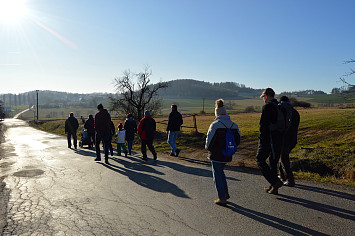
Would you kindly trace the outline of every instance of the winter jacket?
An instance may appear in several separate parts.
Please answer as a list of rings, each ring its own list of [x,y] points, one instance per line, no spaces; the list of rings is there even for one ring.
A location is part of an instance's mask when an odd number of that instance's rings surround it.
[[[126,134],[125,130],[118,130],[116,134],[117,136],[117,143],[123,143],[124,145],[125,141],[125,132]]]
[[[66,120],[65,125],[65,133],[76,133],[79,126],[78,120],[74,117],[70,117]]]
[[[124,125],[124,129],[126,130],[126,140],[129,141],[134,140],[134,136],[137,131],[137,126],[136,121],[132,118],[134,117],[131,117],[127,118]]]
[[[170,114],[169,116],[168,125],[166,130],[169,131],[180,131],[180,128],[183,123],[182,115],[176,110],[173,110]]]
[[[154,136],[156,132],[156,124],[155,120],[149,115],[146,115],[140,122],[138,126],[138,132],[137,132],[142,140],[150,140],[154,139]]]
[[[209,151],[208,158],[213,161],[226,163],[231,162],[232,156],[227,157],[222,155],[222,150],[225,149],[226,143],[226,132],[227,128],[231,128],[233,134],[235,139],[236,145],[238,146],[240,142],[240,134],[239,130],[238,125],[231,121],[229,115],[221,115],[215,118],[214,122],[212,122],[207,133],[205,148]]]
[[[90,118],[85,122],[84,127],[86,130],[87,128],[87,132],[91,134],[94,133],[95,133],[94,123],[94,119],[92,118]]]
[[[278,103],[276,99],[272,99],[272,100],[263,106],[259,126],[259,138],[261,142],[266,143],[270,143],[270,125],[277,122],[278,111],[277,110]]]
[[[110,115],[106,109],[102,109],[102,110],[96,113],[95,116],[94,122],[94,126],[96,133],[101,134],[111,134],[111,129],[110,127],[111,123],[111,119]]]

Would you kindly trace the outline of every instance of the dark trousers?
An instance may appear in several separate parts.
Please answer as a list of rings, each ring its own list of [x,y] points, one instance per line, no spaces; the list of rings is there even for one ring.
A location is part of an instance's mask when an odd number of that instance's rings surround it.
[[[100,134],[96,133],[96,137],[95,141],[96,141],[95,145],[96,151],[96,155],[98,159],[101,159],[100,152],[100,144],[101,140],[102,140],[104,148],[105,158],[107,161],[108,157],[110,143],[110,139],[111,135],[110,133],[106,134]]]
[[[75,148],[77,148],[77,137],[76,132],[67,132],[68,148],[71,148],[72,144],[71,146],[71,137],[73,137],[73,143]]]
[[[95,133],[88,133],[88,138],[90,143],[89,147],[93,146],[95,143]]]
[[[257,155],[256,157],[258,166],[266,180],[272,185],[276,184],[276,183],[280,182],[280,180],[277,175],[278,167],[277,169],[280,156],[282,144],[282,139],[283,138],[275,136],[277,137],[273,137],[271,142],[263,142],[259,140]],[[268,157],[269,158],[269,162],[267,165],[266,161]]]
[[[282,147],[281,157],[281,161],[279,167],[279,168],[281,179],[291,181],[289,182],[294,182],[294,177],[292,171],[290,167],[290,163],[289,154],[295,146],[296,145],[293,145],[285,144],[283,148]]]
[[[153,145],[153,139],[149,140],[145,140],[141,139],[141,150],[143,157],[143,158],[147,158],[147,152],[146,147],[147,145],[149,149],[153,155],[155,157],[157,154]]]

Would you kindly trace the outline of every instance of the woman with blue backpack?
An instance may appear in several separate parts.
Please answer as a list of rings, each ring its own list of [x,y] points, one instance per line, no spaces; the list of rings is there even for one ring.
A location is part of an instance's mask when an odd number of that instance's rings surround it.
[[[240,132],[237,124],[234,123],[227,114],[223,99],[218,99],[216,102],[215,114],[216,118],[211,124],[207,133],[207,135],[205,147],[208,151],[208,157],[211,161],[214,185],[215,185],[217,191],[218,197],[214,202],[219,205],[225,206],[227,203],[227,201],[230,197],[227,184],[226,177],[224,173],[224,168],[226,164],[232,161],[232,155],[235,153],[240,142]]]

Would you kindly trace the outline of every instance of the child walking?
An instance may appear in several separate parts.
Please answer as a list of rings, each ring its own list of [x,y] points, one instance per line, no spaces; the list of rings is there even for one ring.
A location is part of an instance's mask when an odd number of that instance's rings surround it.
[[[122,151],[125,153],[125,157],[127,157],[127,149],[125,145],[125,130],[123,129],[123,125],[121,122],[118,126],[118,130],[116,134],[117,136],[117,150],[118,156],[121,156],[121,149],[122,147]]]

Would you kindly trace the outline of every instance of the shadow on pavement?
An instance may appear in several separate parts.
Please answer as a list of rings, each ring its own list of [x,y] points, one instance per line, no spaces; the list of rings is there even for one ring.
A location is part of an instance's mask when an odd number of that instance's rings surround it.
[[[303,190],[311,191],[324,194],[333,196],[350,200],[355,201],[355,196],[354,194],[344,193],[346,192],[341,192],[333,190],[323,188],[315,187],[299,184],[297,183],[295,187]]]
[[[276,217],[256,211],[239,206],[237,204],[233,203],[229,203],[227,207],[228,208],[237,213],[245,216],[249,218],[282,231],[289,234],[294,235],[328,235],[323,233],[322,233],[292,222]],[[267,232],[260,232],[260,234],[267,234]]]
[[[142,167],[142,163],[131,163],[129,167],[133,169],[126,169],[121,167],[114,164],[105,164],[101,162],[98,164],[100,164],[111,170],[123,175],[125,175],[131,180],[143,187],[159,192],[165,192],[170,193],[178,197],[185,198],[191,198],[186,195],[184,191],[174,184],[167,181],[159,177],[139,172],[133,171],[139,169],[142,171],[142,169],[147,168],[145,171],[148,172],[153,168],[148,169],[145,165]],[[111,159],[111,163],[112,161],[114,159]]]
[[[304,199],[291,196],[283,195],[284,194],[279,194],[277,199],[288,203],[297,204],[308,208],[337,216],[342,218],[347,219],[354,221],[355,221],[355,212],[350,210],[347,210],[332,206],[312,201]]]
[[[168,167],[177,171],[182,172],[188,174],[199,176],[212,178],[212,172],[213,171],[200,168],[182,165],[178,163],[174,162],[171,162],[159,160],[153,165],[159,166],[163,166]],[[238,181],[240,180],[230,177],[226,176],[227,179],[230,180]]]
[[[73,151],[76,151],[74,152],[80,155],[94,157],[96,158],[96,154],[95,150],[86,149],[88,150],[82,149],[77,149]]]

